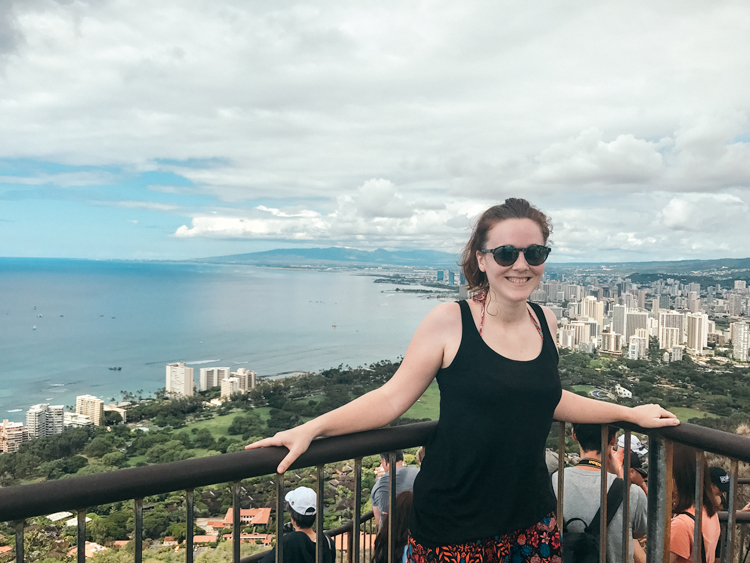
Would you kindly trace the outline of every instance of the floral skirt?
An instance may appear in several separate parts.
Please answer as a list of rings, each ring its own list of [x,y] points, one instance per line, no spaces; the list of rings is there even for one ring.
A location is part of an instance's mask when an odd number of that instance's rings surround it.
[[[560,538],[555,515],[553,513],[527,529],[465,543],[431,548],[426,548],[409,536],[406,552],[407,563],[562,563]]]

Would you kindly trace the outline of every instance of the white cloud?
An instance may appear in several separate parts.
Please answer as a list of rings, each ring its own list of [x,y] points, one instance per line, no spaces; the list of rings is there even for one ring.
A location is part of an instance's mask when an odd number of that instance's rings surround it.
[[[735,195],[727,194],[686,194],[681,196],[672,198],[659,214],[659,218],[664,226],[675,231],[683,231],[712,233],[721,230],[728,225],[737,228],[745,225],[750,214],[750,210],[743,200]]]

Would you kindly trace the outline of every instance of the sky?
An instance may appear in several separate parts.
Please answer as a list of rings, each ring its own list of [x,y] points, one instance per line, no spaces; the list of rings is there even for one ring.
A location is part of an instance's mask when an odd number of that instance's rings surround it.
[[[460,250],[478,213],[508,197],[525,197],[552,218],[551,262],[667,260],[750,256],[750,3],[738,1],[465,1],[367,2],[333,0],[318,3],[193,0],[150,2],[143,0],[1,0],[0,5],[0,256],[111,259],[182,259],[260,251],[275,248],[345,246],[361,248]]]

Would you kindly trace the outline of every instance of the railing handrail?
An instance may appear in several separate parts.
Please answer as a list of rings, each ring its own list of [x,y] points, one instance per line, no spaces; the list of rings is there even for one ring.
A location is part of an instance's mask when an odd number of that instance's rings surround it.
[[[259,449],[122,470],[92,475],[5,488],[0,490],[0,521],[19,520],[66,510],[76,510],[94,506],[215,484],[241,480],[276,473],[276,468],[287,452],[286,448],[271,447]],[[438,422],[424,422],[332,437],[313,441],[307,451],[292,464],[289,469],[309,467],[372,455],[385,451],[415,447],[425,444]]]
[[[273,447],[222,455],[122,470],[112,472],[0,489],[0,521],[19,520],[66,510],[74,510],[121,501],[272,474],[287,452],[286,448]],[[436,421],[412,424],[332,437],[313,441],[308,450],[291,465],[290,469],[309,467],[372,455],[387,451],[424,445],[437,425]],[[678,426],[658,429],[646,429],[624,422],[614,424],[641,433],[660,435],[669,440],[750,463],[750,439],[738,435],[687,423]]]

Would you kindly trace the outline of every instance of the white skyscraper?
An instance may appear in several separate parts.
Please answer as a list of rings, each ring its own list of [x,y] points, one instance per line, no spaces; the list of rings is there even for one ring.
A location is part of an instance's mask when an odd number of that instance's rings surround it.
[[[665,327],[661,326],[659,330],[659,345],[661,349],[670,350],[675,346],[680,345],[681,341],[681,336],[680,329],[673,327]]]
[[[204,391],[213,387],[220,386],[222,380],[230,377],[230,367],[213,367],[211,368],[200,368],[199,380],[200,384],[200,390]]]
[[[42,438],[56,434],[62,433],[64,429],[64,405],[51,406],[47,403],[32,405],[26,414],[26,425],[29,438]]]
[[[612,328],[612,332],[625,336],[626,327],[627,307],[623,305],[613,305]]]
[[[235,372],[231,372],[231,377],[237,378],[239,382],[239,390],[246,392],[256,387],[256,372],[252,370],[247,370],[244,368],[240,368]]]
[[[703,313],[691,313],[687,315],[688,332],[687,337],[687,347],[697,354],[703,354],[703,349],[707,346],[708,324],[708,316]]]
[[[625,341],[629,342],[630,337],[635,335],[638,329],[648,329],[648,313],[644,312],[628,311],[626,315]]]
[[[582,303],[582,314],[594,320],[599,324],[600,329],[603,325],[604,303],[598,301],[595,297],[589,296],[590,297],[585,297]]]
[[[104,413],[103,408],[104,404],[102,400],[94,396],[86,394],[76,398],[76,407],[75,412],[78,414],[87,416],[90,418],[94,425],[102,425],[104,421]]]
[[[230,377],[232,378],[223,379],[220,384],[221,386],[221,398],[229,398],[232,394],[240,391],[239,386],[239,379],[235,377]]]
[[[171,397],[185,396],[185,397],[194,395],[193,368],[187,367],[184,362],[166,364],[166,387],[167,395]]]
[[[745,322],[740,322],[738,323],[733,323],[731,328],[733,344],[733,358],[739,361],[748,361],[748,358],[750,346],[750,326]]]
[[[23,442],[28,440],[28,432],[23,423],[11,422],[10,423],[6,418],[0,426],[0,452],[5,453],[16,453]]]
[[[677,328],[679,331],[679,340],[676,344],[683,344],[687,329],[686,330],[687,325],[684,314],[674,311],[660,311],[659,316],[659,328]],[[661,347],[665,347],[660,344]]]

